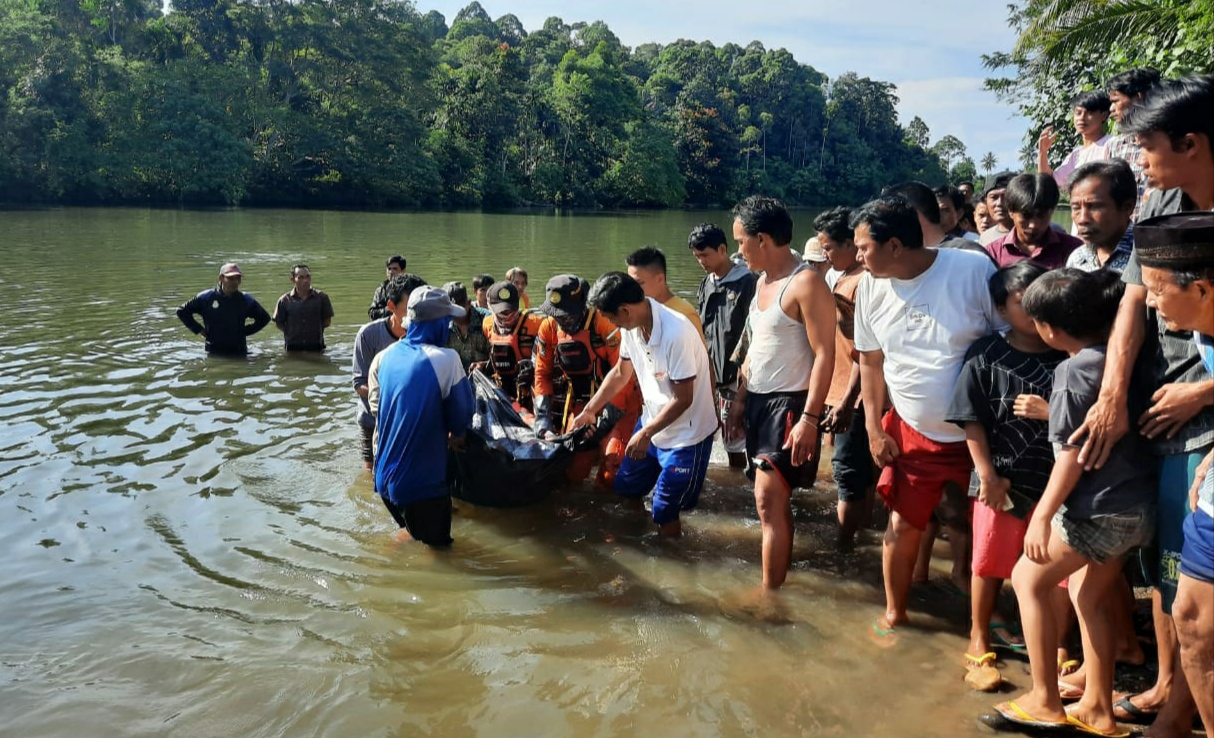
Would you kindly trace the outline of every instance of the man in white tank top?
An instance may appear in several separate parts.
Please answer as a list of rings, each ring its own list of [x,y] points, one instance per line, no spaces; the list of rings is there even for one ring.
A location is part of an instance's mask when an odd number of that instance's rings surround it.
[[[728,422],[735,433],[744,425],[749,474],[755,481],[755,499],[762,530],[763,587],[770,590],[783,585],[791,562],[793,533],[791,489],[813,485],[820,447],[819,428],[834,366],[835,301],[823,278],[790,250],[792,220],[781,201],[754,195],[735,206],[733,232],[745,262],[752,271],[762,272],[748,321],[750,349],[742,368],[737,398],[731,407]]]

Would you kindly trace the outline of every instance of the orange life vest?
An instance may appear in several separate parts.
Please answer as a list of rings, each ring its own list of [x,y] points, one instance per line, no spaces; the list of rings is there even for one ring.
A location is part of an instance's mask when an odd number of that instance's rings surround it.
[[[486,320],[485,331],[491,345],[490,360],[494,378],[507,394],[517,399],[517,382],[520,361],[531,360],[537,332],[543,318],[528,311],[523,311],[511,333],[503,334],[498,331],[491,315]]]
[[[567,379],[573,403],[584,403],[592,397],[599,384],[611,368],[610,362],[603,354],[603,349],[607,346],[606,337],[592,329],[598,311],[591,309],[578,332],[569,334],[557,324],[557,341],[555,347],[555,362]]]

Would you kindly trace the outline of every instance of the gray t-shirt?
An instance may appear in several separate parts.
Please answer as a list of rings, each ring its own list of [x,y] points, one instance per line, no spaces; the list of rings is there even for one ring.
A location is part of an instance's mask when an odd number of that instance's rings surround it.
[[[1155,499],[1157,488],[1157,460],[1150,452],[1145,441],[1139,434],[1129,433],[1115,445],[1104,467],[1084,472],[1065,502],[1067,516],[1074,519],[1125,512]],[[1083,423],[1089,409],[1097,400],[1105,365],[1106,347],[1102,344],[1083,349],[1056,367],[1049,405],[1049,441],[1057,446],[1066,446],[1068,438]],[[1137,382],[1131,381],[1131,417],[1137,417],[1142,410],[1135,398],[1150,397]]]
[[[999,224],[985,230],[980,234],[979,241],[980,245],[985,246],[1006,235],[1010,232],[1010,229],[1003,229]]]
[[[1158,351],[1153,364],[1155,371],[1155,387],[1172,383],[1191,383],[1209,380],[1212,376],[1204,369],[1190,331],[1170,331],[1161,317],[1152,308],[1151,313],[1157,329]],[[1158,439],[1152,447],[1156,454],[1167,455],[1204,451],[1214,444],[1214,407],[1206,407],[1177,433],[1175,439]],[[1152,191],[1143,205],[1140,220],[1160,215],[1197,210],[1195,204],[1179,189]],[[1122,274],[1122,280],[1125,284],[1142,286],[1141,264],[1134,250]],[[1154,349],[1154,340],[1144,344],[1143,350]]]

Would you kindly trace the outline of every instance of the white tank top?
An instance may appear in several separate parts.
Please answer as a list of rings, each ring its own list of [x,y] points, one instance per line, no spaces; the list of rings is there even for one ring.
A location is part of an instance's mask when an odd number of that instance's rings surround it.
[[[748,318],[751,336],[748,358],[749,363],[747,382],[748,391],[757,393],[794,392],[807,390],[814,359],[814,352],[809,344],[804,324],[788,316],[781,307],[783,297],[794,276],[803,269],[810,268],[807,263],[796,267],[784,281],[775,300],[764,310],[758,309],[759,299],[757,294],[752,301]]]

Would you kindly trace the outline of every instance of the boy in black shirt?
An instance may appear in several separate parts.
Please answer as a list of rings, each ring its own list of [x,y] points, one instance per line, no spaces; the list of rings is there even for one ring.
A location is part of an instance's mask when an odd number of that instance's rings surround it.
[[[1078,459],[1079,447],[1068,444],[1068,438],[1081,423],[1099,393],[1105,362],[1105,343],[1120,294],[1117,274],[1104,271],[1088,273],[1066,268],[1043,275],[1024,292],[1023,304],[1047,345],[1070,354],[1056,369],[1049,409],[1049,439],[1055,446],[1055,461],[1045,492],[1030,516],[1024,540],[1024,555],[1013,570],[1013,583],[1019,601],[1032,675],[1032,690],[995,708],[1008,721],[1037,728],[1069,726],[1088,733],[1120,735],[1113,716],[1112,697],[1114,634],[1107,612],[1112,586],[1118,579],[1126,553],[1150,541],[1154,516],[1155,464],[1141,436],[1132,433],[1117,443],[1106,466],[1086,472]],[[1052,591],[1069,576],[1068,589],[1078,615],[1087,667],[1086,690],[1079,702],[1064,711],[1058,688],[1056,657],[1057,628],[1050,604]],[[1150,398],[1149,391],[1130,391],[1132,405]]]
[[[971,597],[972,622],[971,641],[966,652],[967,682],[972,688],[990,692],[1001,683],[991,645],[992,618],[1003,581],[1009,578],[1021,554],[1028,515],[1044,491],[1054,462],[1045,420],[1021,416],[1015,411],[1028,397],[1050,397],[1055,368],[1067,355],[1047,346],[1020,302],[1025,291],[1047,269],[1029,260],[999,270],[990,278],[990,294],[999,313],[1012,327],[1006,335],[991,335],[976,342],[968,352],[946,419],[965,428],[967,445],[974,462],[978,502],[973,508],[973,539]]]

